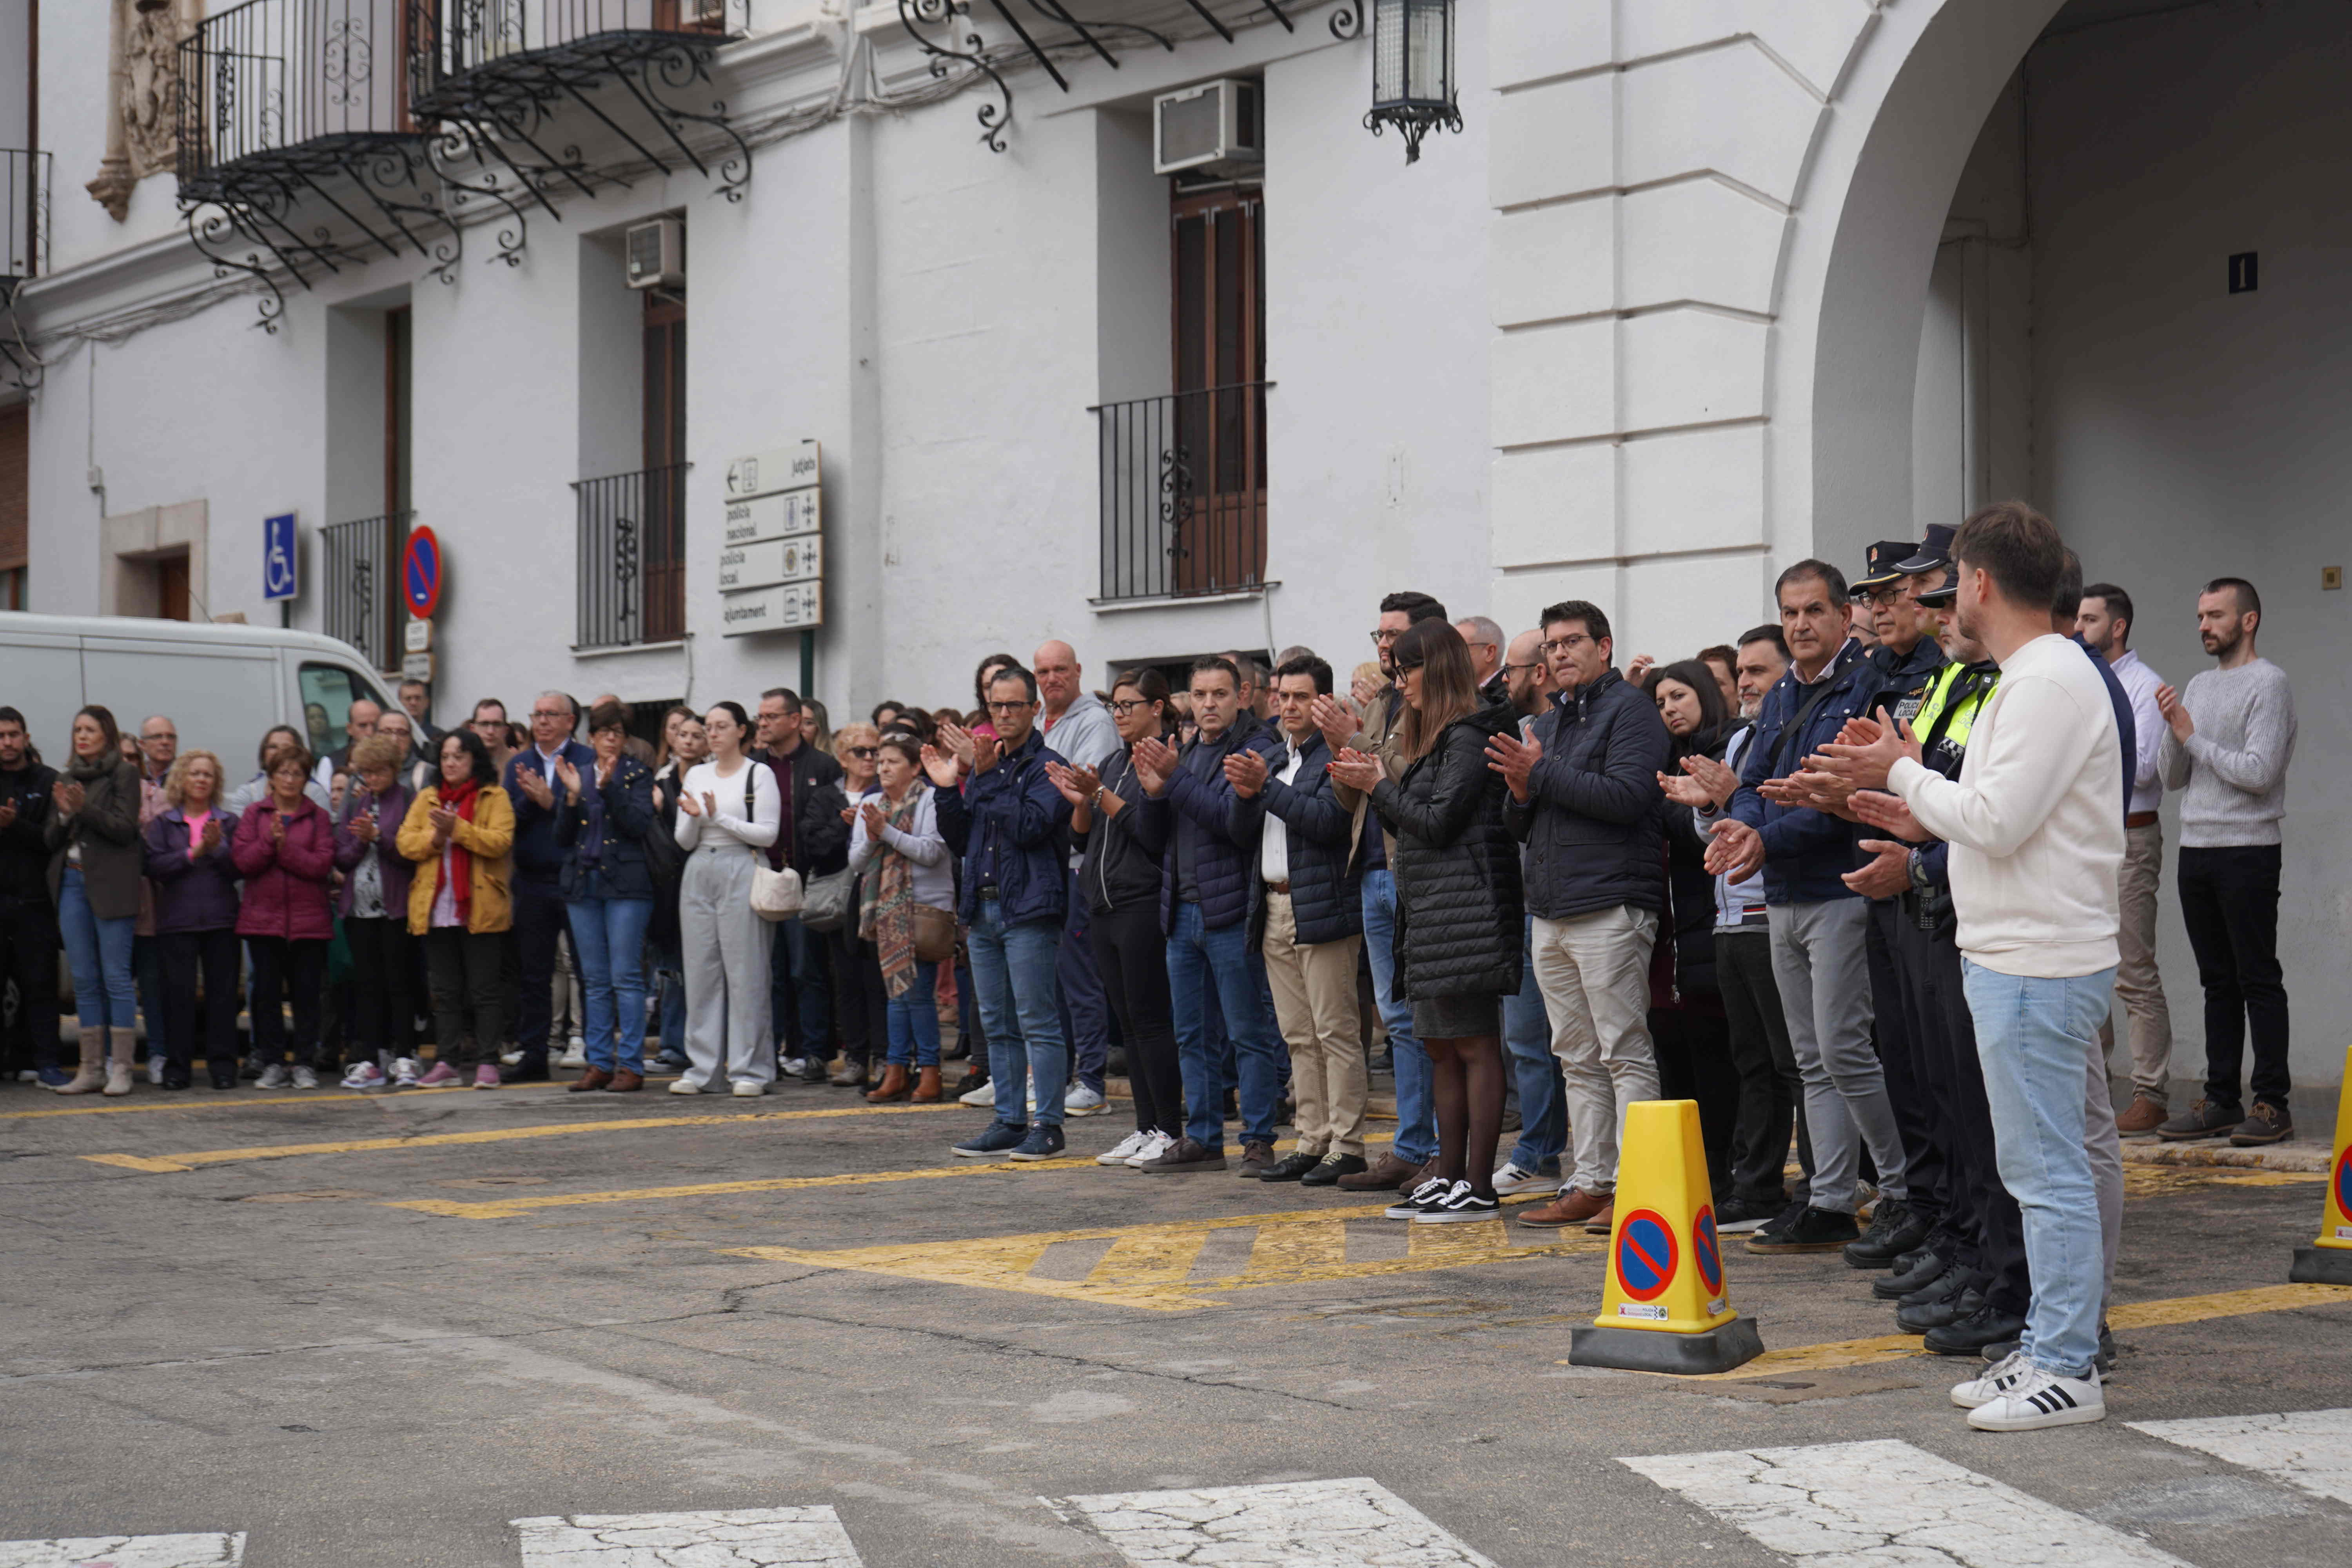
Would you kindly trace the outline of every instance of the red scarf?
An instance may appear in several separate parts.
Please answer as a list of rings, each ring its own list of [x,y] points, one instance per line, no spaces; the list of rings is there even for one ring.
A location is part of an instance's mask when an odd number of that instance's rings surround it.
[[[471,855],[453,834],[446,848],[446,865],[459,929],[470,930],[469,910],[471,893]],[[470,777],[456,786],[444,783],[440,785],[439,805],[455,811],[459,819],[470,824],[474,821],[481,787],[478,781]]]

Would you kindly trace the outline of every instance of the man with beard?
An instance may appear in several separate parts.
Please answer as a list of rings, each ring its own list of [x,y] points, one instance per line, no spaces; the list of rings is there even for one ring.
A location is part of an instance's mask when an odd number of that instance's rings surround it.
[[[2296,740],[2296,721],[2287,677],[2255,651],[2263,609],[2256,589],[2242,579],[2224,577],[2209,584],[2197,602],[2200,639],[2218,668],[2191,678],[2184,693],[2160,686],[2157,704],[2168,727],[2161,750],[2166,786],[2181,791],[2181,848],[2177,877],[2184,918],[2204,988],[2207,1068],[2204,1098],[2158,1130],[2168,1142],[2227,1134],[2236,1146],[2273,1143],[2291,1137],[2288,1004],[2275,948],[2284,778]],[[2252,1113],[2242,1118],[2241,1068],[2248,1029],[2252,1039]]]

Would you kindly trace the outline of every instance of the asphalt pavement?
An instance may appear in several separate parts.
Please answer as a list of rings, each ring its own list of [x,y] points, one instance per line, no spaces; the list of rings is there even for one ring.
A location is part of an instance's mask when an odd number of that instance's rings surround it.
[[[1837,1255],[1762,1258],[1726,1238],[1728,1299],[1759,1325],[1768,1356],[1723,1378],[1677,1379],[1567,1365],[1571,1328],[1599,1310],[1606,1242],[1496,1222],[1419,1227],[1384,1220],[1365,1195],[1096,1167],[1128,1110],[1070,1123],[1071,1158],[1032,1168],[956,1161],[947,1150],[987,1114],[961,1108],[869,1108],[851,1090],[791,1085],[762,1100],[568,1094],[557,1086],[397,1093],[157,1091],[73,1103],[22,1085],[0,1089],[0,1305],[12,1327],[0,1384],[0,1568],[242,1563],[247,1568],[635,1568],[635,1564],[1122,1564],[1127,1563],[1618,1564],[2182,1563],[2278,1568],[2352,1562],[2352,1289],[2286,1285],[2289,1254],[2316,1231],[2325,1172],[2135,1167],[2115,1312],[2123,1348],[2104,1425],[2017,1436],[1970,1432],[1946,1395],[1967,1367],[1917,1352]]]

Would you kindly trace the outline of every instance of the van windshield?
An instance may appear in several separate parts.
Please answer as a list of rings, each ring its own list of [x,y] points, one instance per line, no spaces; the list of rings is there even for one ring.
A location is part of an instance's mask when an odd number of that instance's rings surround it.
[[[352,702],[364,700],[382,707],[389,706],[381,692],[366,679],[342,666],[304,662],[299,668],[299,681],[310,748],[314,755],[323,756],[342,747],[348,741],[346,728]]]

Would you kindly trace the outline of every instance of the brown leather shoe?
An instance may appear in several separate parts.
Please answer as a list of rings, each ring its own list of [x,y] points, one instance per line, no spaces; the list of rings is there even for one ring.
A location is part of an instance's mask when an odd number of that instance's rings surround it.
[[[1612,1196],[1589,1194],[1569,1186],[1561,1190],[1551,1202],[1517,1211],[1517,1223],[1540,1228],[1564,1228],[1583,1226],[1596,1216],[1613,1208]]]
[[[616,1070],[612,1076],[611,1081],[605,1087],[607,1092],[620,1093],[642,1090],[645,1079],[639,1073],[622,1068]]]
[[[1613,1201],[1591,1217],[1585,1222],[1584,1229],[1587,1235],[1609,1236],[1613,1228]]]
[[[940,1069],[938,1066],[926,1066],[919,1068],[917,1082],[910,1096],[911,1101],[919,1103],[936,1103],[942,1099]]]
[[[2126,1137],[2154,1135],[2168,1118],[2168,1108],[2165,1101],[2141,1091],[2136,1091],[2130,1105],[2116,1117],[2118,1133]]]
[[[1341,1190],[1354,1192],[1374,1192],[1398,1190],[1406,1187],[1410,1180],[1418,1176],[1423,1167],[1420,1163],[1402,1159],[1391,1151],[1383,1152],[1366,1171],[1340,1177],[1337,1184]]]
[[[590,1068],[583,1072],[581,1077],[567,1087],[567,1092],[585,1092],[604,1089],[614,1081],[612,1073],[601,1068]]]
[[[868,1091],[865,1097],[868,1102],[878,1103],[907,1100],[911,1091],[911,1084],[905,1067],[895,1062],[887,1066],[882,1081],[879,1086]]]

